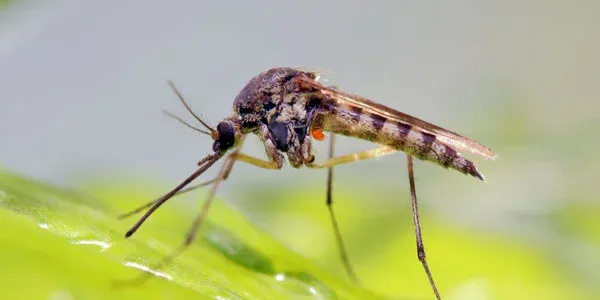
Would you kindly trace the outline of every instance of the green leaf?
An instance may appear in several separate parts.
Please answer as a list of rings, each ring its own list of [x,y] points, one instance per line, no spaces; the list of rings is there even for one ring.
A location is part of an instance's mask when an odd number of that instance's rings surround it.
[[[177,209],[170,203],[161,209],[129,240],[122,236],[136,219],[118,220],[115,216],[153,198],[153,194],[137,192],[127,188],[97,189],[101,200],[79,192],[34,181],[0,171],[0,253],[2,269],[0,279],[3,298],[14,299],[185,299],[379,299],[376,295],[350,284],[343,278],[336,278],[286,248],[269,236],[256,229],[238,213],[217,201],[211,211],[209,219],[202,226],[197,240],[171,263],[161,268],[155,266],[181,244],[194,215],[194,210]],[[149,270],[156,274],[142,284],[133,285],[133,281],[148,273],[139,269]],[[181,197],[202,197],[203,192]]]

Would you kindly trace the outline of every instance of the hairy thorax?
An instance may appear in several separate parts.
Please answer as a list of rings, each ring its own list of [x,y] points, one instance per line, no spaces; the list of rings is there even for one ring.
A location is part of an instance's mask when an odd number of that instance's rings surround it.
[[[300,88],[294,78],[301,76],[315,76],[311,74],[289,68],[275,68],[262,73],[253,78],[242,90],[234,101],[234,111],[239,117],[242,124],[242,129],[245,133],[256,132],[263,141],[272,141],[278,151],[288,153],[288,159],[293,167],[299,167],[309,158],[310,138],[307,134],[313,114],[320,103],[320,99],[315,91]]]

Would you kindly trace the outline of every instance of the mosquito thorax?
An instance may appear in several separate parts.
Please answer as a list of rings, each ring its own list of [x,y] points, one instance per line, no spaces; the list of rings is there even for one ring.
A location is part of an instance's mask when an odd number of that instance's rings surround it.
[[[213,151],[217,152],[224,153],[236,145],[239,140],[241,136],[241,126],[238,120],[231,118],[229,118],[219,122],[213,135],[214,142],[213,145]]]
[[[313,79],[317,76],[313,73],[305,72],[297,69],[284,67],[273,68],[259,74],[250,80],[234,100],[234,110],[241,120],[243,128],[247,131],[250,131],[261,123],[267,124],[269,118],[276,108],[283,100],[284,95],[288,95],[292,93],[298,92],[294,79],[301,76],[306,76]]]

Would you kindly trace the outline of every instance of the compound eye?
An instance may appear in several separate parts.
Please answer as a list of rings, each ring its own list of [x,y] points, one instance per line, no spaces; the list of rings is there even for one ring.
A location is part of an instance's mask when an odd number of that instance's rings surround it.
[[[232,147],[235,143],[235,129],[232,125],[227,122],[222,122],[217,125],[218,138],[213,145],[213,151],[221,150],[219,151],[225,151]]]

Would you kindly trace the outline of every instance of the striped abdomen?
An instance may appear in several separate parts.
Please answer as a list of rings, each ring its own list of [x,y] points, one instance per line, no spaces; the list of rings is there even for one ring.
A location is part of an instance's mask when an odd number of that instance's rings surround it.
[[[430,161],[447,168],[452,168],[483,180],[483,176],[478,172],[474,164],[452,148],[444,143],[436,139],[435,135],[421,130],[417,126],[388,119],[383,116],[364,111],[362,108],[329,101],[322,106],[322,111],[316,114],[312,126],[334,133],[359,138],[383,145],[389,146],[423,160]]]

